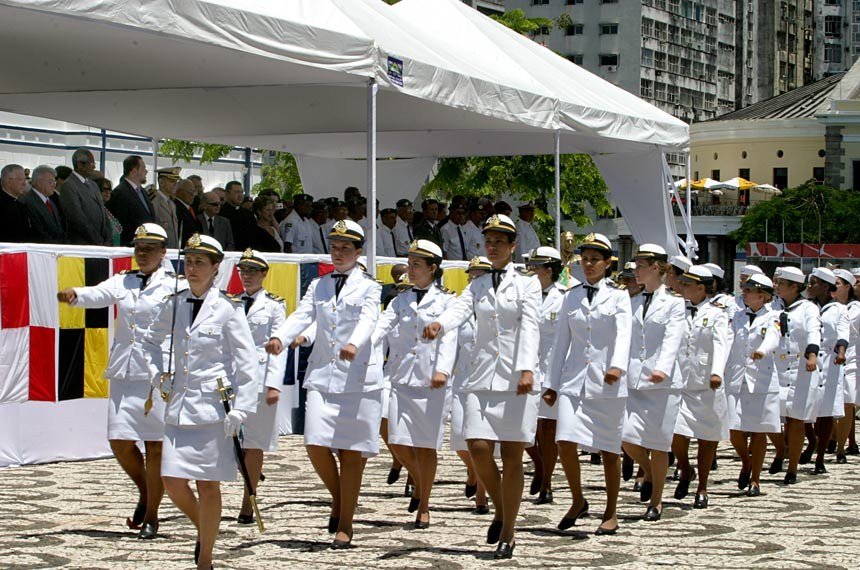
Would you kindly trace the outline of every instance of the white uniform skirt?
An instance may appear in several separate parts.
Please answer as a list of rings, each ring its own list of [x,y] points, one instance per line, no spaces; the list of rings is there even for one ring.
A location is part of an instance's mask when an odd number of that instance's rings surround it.
[[[643,390],[629,389],[626,405],[626,415],[623,428],[622,441],[658,451],[670,451],[680,406],[681,396],[680,390]]]
[[[144,405],[150,391],[150,386],[149,382],[111,380],[108,416],[108,440],[146,441],[162,441],[164,434],[164,403],[157,390],[153,390],[153,407],[148,415],[144,413]]]
[[[464,416],[465,440],[478,439],[494,441],[523,442],[529,446],[534,444],[537,422],[538,402],[541,394],[533,393],[518,395],[514,392],[476,391],[465,393]]]
[[[817,415],[821,393],[818,384],[818,374],[801,371],[797,375],[797,379],[791,386],[780,389],[781,394],[785,392],[785,402],[784,417],[800,420],[806,423],[815,421]],[[801,364],[805,367],[805,360]]]
[[[843,372],[843,384],[844,388],[843,393],[844,404],[856,404],[858,395],[857,392],[857,373],[856,366],[852,366],[851,368],[845,368]]]
[[[215,423],[195,426],[182,426],[166,425],[163,443],[161,472],[162,476],[201,481],[234,481],[237,475],[237,465],[232,438],[225,436],[223,421]]]
[[[388,420],[389,418],[389,405],[391,393],[391,389],[390,385],[386,385],[382,390],[382,418]]]
[[[844,416],[844,409],[843,366],[835,364],[835,357],[831,355],[824,358],[822,364],[819,407],[817,417],[831,417],[838,418]]]
[[[389,406],[389,417],[388,428],[389,443],[419,448],[441,449],[444,435],[447,392],[445,388],[436,389],[415,387],[395,384],[392,388]]]
[[[459,451],[468,451],[468,446],[466,441],[464,428],[465,424],[464,406],[466,395],[464,392],[456,392],[452,391],[451,395],[450,418],[450,437],[451,449],[456,452]]]
[[[574,396],[559,394],[556,403],[558,417],[556,429],[556,442],[572,442],[594,451],[603,451],[616,454],[621,452],[621,448],[626,402],[624,398],[584,399]]]
[[[781,427],[779,393],[751,393],[743,390],[741,393],[729,393],[727,397],[729,416],[729,429],[740,431],[758,433],[780,433]]]
[[[265,394],[260,394],[256,412],[248,415],[248,419],[243,427],[243,448],[248,449],[258,449],[267,452],[277,451],[278,445],[277,415],[278,407],[277,403],[271,406],[266,403]]]
[[[324,393],[311,389],[307,390],[305,425],[305,445],[314,445],[340,450],[360,451],[364,457],[371,457],[378,454],[379,431],[382,412],[382,388],[373,391],[356,393]]]
[[[724,386],[716,390],[711,389],[691,391],[681,391],[681,402],[675,429],[675,434],[706,441],[721,441],[729,438],[727,401]]]
[[[558,419],[558,404],[551,407],[541,397],[539,401],[538,416],[539,419],[556,420]]]

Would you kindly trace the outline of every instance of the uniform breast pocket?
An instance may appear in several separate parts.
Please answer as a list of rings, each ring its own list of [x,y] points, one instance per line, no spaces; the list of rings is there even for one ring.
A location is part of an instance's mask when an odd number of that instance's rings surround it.
[[[220,346],[222,339],[222,325],[218,324],[204,324],[199,328],[198,335],[198,341],[201,346]]]
[[[360,317],[362,308],[362,304],[359,300],[354,302],[345,302],[343,312],[343,318],[347,320],[358,320]]]

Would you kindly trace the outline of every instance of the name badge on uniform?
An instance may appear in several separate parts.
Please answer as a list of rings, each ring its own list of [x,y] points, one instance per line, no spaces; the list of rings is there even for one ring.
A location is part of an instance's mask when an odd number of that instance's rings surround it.
[[[550,321],[555,322],[557,319],[557,312],[551,312],[550,315]]]
[[[708,324],[708,318],[704,318],[702,322],[702,326],[707,326]]]
[[[763,327],[760,334],[763,336],[767,335],[766,334],[767,328],[765,327]]]

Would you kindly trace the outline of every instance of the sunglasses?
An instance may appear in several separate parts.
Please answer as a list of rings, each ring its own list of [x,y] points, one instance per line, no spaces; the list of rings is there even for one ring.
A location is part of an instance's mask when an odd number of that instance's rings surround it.
[[[221,205],[220,201],[218,202],[207,202],[206,204],[210,206],[219,206]]]

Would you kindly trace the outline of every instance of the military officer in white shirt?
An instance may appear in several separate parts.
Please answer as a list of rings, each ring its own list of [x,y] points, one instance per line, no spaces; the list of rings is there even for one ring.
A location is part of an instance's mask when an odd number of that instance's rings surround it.
[[[183,290],[188,287],[185,281],[162,267],[166,251],[167,233],[161,226],[147,222],[137,228],[132,243],[138,270],[122,271],[97,286],[66,289],[58,293],[58,299],[75,307],[94,309],[116,305],[118,309],[109,361],[103,376],[110,381],[110,396],[108,412],[108,437],[112,451],[120,464],[138,488],[139,498],[133,516],[126,521],[130,528],[140,529],[138,538],[151,539],[157,535],[159,506],[164,493],[161,475],[161,454],[164,431],[164,408],[160,398],[152,398],[151,378],[144,352],[143,338],[165,298],[176,289]],[[136,444],[143,441],[146,454],[145,460]],[[152,402],[153,409],[146,411],[146,401]]]
[[[480,227],[483,219],[483,207],[479,204],[473,206],[473,209],[469,210],[466,223],[462,227],[466,242],[466,246],[467,256],[471,259],[484,255],[483,238]]]
[[[350,547],[353,534],[353,520],[366,458],[377,455],[384,383],[381,351],[372,346],[371,337],[379,317],[381,285],[357,266],[365,238],[362,227],[351,220],[340,220],[333,226],[329,236],[334,272],[313,280],[296,310],[273,335],[266,347],[270,353],[279,354],[284,347],[300,344],[310,324],[316,324],[315,343],[308,361],[304,384],[307,391],[305,445],[314,468],[334,497],[328,529],[335,536],[330,548],[343,549]]]
[[[689,305],[687,309],[687,325],[679,356],[680,371],[685,381],[679,413],[676,424],[672,448],[677,459],[680,479],[674,494],[675,499],[682,500],[688,493],[690,483],[697,472],[691,467],[688,455],[689,439],[695,437],[698,441],[697,463],[699,480],[693,507],[698,509],[707,508],[709,501],[707,490],[708,478],[719,441],[728,439],[727,402],[723,380],[729,345],[729,322],[723,306],[713,301],[709,294],[710,288],[714,277],[709,269],[703,266],[692,266],[678,278],[678,286]]]
[[[396,206],[397,217],[394,229],[396,244],[396,257],[405,257],[414,238],[412,231],[413,205],[411,201],[405,198],[397,201]]]
[[[701,266],[709,270],[713,277],[709,290],[709,294],[714,302],[724,307],[724,311],[730,321],[738,307],[733,296],[725,290],[724,280],[725,270],[715,263],[706,263]]]
[[[591,233],[578,248],[585,282],[573,286],[565,295],[560,311],[561,320],[554,340],[544,400],[549,405],[558,404],[558,422],[556,434],[561,459],[573,497],[573,504],[558,526],[562,530],[572,527],[578,518],[588,511],[588,503],[583,495],[579,468],[578,445],[601,452],[607,500],[600,525],[594,533],[598,535],[612,535],[618,531],[617,500],[620,484],[620,456],[627,386],[623,378],[628,366],[632,323],[631,303],[628,293],[605,276],[611,264],[612,249],[610,241],[603,234]]]
[[[257,351],[257,363],[255,375],[260,380],[260,390],[256,411],[250,414],[244,427],[243,436],[246,464],[252,485],[256,489],[262,471],[263,453],[278,451],[277,410],[285,374],[287,352],[274,356],[266,353],[264,346],[269,340],[273,331],[278,329],[286,319],[284,299],[265,290],[262,285],[268,274],[269,264],[264,255],[259,251],[247,249],[243,253],[237,265],[244,292],[241,296],[245,313]],[[246,488],[237,523],[250,525],[255,523],[251,504]]]
[[[415,240],[408,251],[408,278],[412,286],[399,294],[388,306],[378,321],[372,338],[375,346],[387,339],[389,355],[387,369],[392,388],[388,416],[388,442],[396,456],[402,460],[415,482],[415,491],[410,503],[409,512],[416,512],[415,529],[426,529],[430,526],[429,501],[437,466],[437,450],[441,449],[445,430],[446,392],[453,371],[457,347],[457,333],[448,334],[431,341],[422,338],[424,327],[436,320],[455,298],[453,294],[437,285],[436,280],[441,278],[442,248],[429,240]]]
[[[164,299],[144,340],[151,374],[166,402],[162,463],[162,475],[166,490],[172,501],[197,527],[199,544],[195,551],[199,569],[210,567],[221,518],[221,481],[234,481],[237,473],[237,460],[230,436],[237,434],[248,415],[256,410],[260,387],[256,375],[258,356],[240,299],[217,289],[213,284],[224,255],[219,241],[207,235],[193,234],[182,251],[188,288]],[[163,356],[161,345],[172,330],[174,335],[173,350],[175,369],[171,375]],[[231,411],[227,414],[219,393],[219,380],[225,387],[232,386],[234,398]],[[197,497],[188,485],[195,480]]]
[[[451,211],[449,222],[443,225],[440,230],[443,242],[442,244],[446,259],[453,260],[470,260],[469,236],[466,227],[466,210],[464,205],[458,205]]]
[[[327,232],[324,228],[328,220],[328,209],[324,201],[318,201],[313,203],[313,207],[311,215],[308,221],[308,226],[311,234],[312,242],[312,253],[320,255],[329,253],[329,244],[326,236]]]
[[[487,536],[488,544],[500,543],[494,555],[496,559],[511,559],[514,548],[514,530],[523,488],[523,450],[534,442],[540,386],[535,374],[538,370],[539,323],[541,288],[537,278],[515,268],[512,260],[517,238],[516,226],[510,218],[502,214],[492,216],[484,223],[485,249],[493,270],[469,284],[459,298],[433,323],[425,328],[425,337],[433,340],[439,333],[454,332],[474,314],[476,321],[475,350],[471,372],[462,389],[466,392],[465,411],[465,434],[476,471],[493,500],[496,511]],[[496,442],[500,443],[503,466],[503,476],[495,464],[494,453]]]
[[[693,262],[685,256],[681,255],[677,255],[669,258],[669,268],[667,271],[665,281],[666,286],[671,290],[681,294],[681,286],[678,279],[693,266]]]
[[[307,194],[299,194],[293,197],[294,209],[281,224],[279,229],[284,245],[285,252],[289,253],[308,254],[313,253],[313,242],[311,222],[310,216],[313,208],[313,197]]]
[[[519,205],[518,209],[519,215],[519,219],[516,224],[517,232],[517,247],[514,260],[517,262],[525,262],[525,255],[541,245],[539,238],[531,223],[534,218],[535,207],[532,202],[527,202]]]
[[[381,211],[380,218],[381,222],[377,228],[376,250],[377,256],[388,257],[398,257],[396,248],[397,240],[395,230],[397,215],[397,211],[392,208],[386,208]]]

